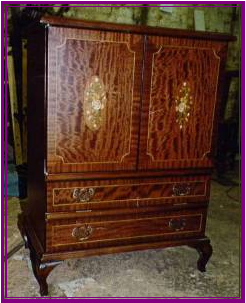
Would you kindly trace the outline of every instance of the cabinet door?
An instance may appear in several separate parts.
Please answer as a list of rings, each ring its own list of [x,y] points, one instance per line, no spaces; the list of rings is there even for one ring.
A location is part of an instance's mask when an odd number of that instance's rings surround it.
[[[145,61],[144,94],[141,123],[140,152],[139,167],[142,169],[154,169],[200,167],[209,167],[212,165],[210,157],[212,148],[213,126],[215,119],[218,81],[220,72],[220,56],[225,56],[226,44],[221,44],[217,42],[180,39],[157,37],[148,37],[146,48]]]
[[[143,36],[118,33],[66,28],[50,27],[48,37],[48,84],[47,161],[47,170],[54,173],[67,172],[131,170],[136,169],[139,123],[140,92],[143,49]]]

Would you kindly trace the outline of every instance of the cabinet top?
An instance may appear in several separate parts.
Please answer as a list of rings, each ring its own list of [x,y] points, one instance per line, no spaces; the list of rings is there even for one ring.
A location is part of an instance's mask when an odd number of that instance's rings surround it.
[[[235,41],[237,38],[231,35],[212,32],[207,32],[190,30],[178,29],[174,29],[158,27],[154,27],[138,25],[130,25],[120,24],[101,22],[88,21],[69,18],[58,17],[50,16],[45,16],[40,19],[40,23],[44,24],[48,24],[52,26],[79,28],[99,30],[112,31],[140,34],[144,34],[160,36],[169,36],[186,38],[197,39],[213,40],[228,41]]]

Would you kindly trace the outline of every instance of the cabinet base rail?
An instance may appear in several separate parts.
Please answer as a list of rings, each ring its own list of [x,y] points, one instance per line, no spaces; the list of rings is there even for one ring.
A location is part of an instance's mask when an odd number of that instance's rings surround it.
[[[107,247],[83,250],[63,252],[47,253],[41,251],[41,247],[37,237],[32,229],[27,228],[23,215],[19,215],[18,226],[25,243],[25,247],[30,250],[30,257],[34,275],[40,287],[40,296],[48,296],[49,292],[48,291],[47,277],[56,266],[60,264],[65,260],[73,258],[77,258],[96,255],[110,254],[122,252],[126,252],[149,249],[153,249],[177,246],[188,246],[197,250],[199,257],[197,263],[197,269],[202,272],[206,272],[206,266],[212,254],[212,247],[209,238],[205,237],[195,239],[191,238],[175,239],[157,242],[141,243],[121,246]]]

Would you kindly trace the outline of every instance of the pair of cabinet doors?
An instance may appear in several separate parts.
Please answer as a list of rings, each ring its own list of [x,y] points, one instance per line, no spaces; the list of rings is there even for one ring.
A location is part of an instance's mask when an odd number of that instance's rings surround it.
[[[219,43],[199,40],[169,37],[148,36],[124,33],[66,28],[52,27],[48,29],[47,66],[47,170],[52,173],[72,172],[129,170],[204,167],[212,166],[209,157],[212,145],[214,117],[216,110],[217,88],[220,68]]]

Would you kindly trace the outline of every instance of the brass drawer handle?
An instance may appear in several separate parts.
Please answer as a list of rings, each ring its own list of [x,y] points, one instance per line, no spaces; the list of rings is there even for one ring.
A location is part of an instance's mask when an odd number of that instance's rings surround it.
[[[169,227],[174,230],[177,231],[184,230],[184,229],[186,225],[186,220],[182,218],[183,219],[171,219],[169,222]]]
[[[185,196],[190,194],[191,187],[189,185],[181,183],[173,185],[173,196]]]
[[[72,236],[78,241],[83,241],[89,238],[91,235],[93,231],[93,228],[92,227],[88,225],[84,225],[84,226],[74,228],[72,232]]]
[[[87,202],[91,200],[95,193],[95,189],[93,188],[75,188],[73,192],[73,198],[78,202]]]

